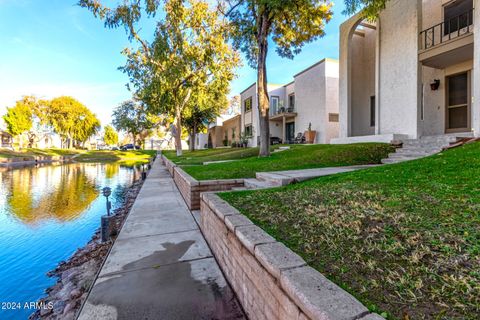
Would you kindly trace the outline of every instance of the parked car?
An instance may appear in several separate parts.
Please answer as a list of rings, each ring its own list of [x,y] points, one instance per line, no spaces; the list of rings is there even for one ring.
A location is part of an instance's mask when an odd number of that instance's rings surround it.
[[[270,137],[270,145],[282,144],[282,139],[281,139],[278,137]]]
[[[137,145],[135,146],[132,144],[127,144],[125,145],[120,147],[120,150],[124,151],[129,150],[135,150],[133,149],[139,150],[140,148],[141,147]]]

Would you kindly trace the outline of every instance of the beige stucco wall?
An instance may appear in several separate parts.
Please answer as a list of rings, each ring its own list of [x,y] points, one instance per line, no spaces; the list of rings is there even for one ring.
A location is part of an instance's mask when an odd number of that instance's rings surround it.
[[[312,130],[317,130],[316,143],[329,143],[330,139],[334,137],[338,137],[338,123],[328,123],[328,113],[338,113],[338,61],[327,59],[325,61],[311,68],[295,77],[295,100],[297,115],[295,122],[295,128],[296,134],[307,130],[310,123]]]
[[[252,124],[253,130],[253,136],[249,140],[249,146],[253,147],[258,145],[259,127],[259,115],[257,89],[255,84],[249,88],[245,91],[241,93],[241,107],[242,105],[241,124],[242,132],[243,132],[245,125]],[[285,100],[285,87],[281,85],[269,84],[267,88],[269,95],[269,97],[274,96],[278,96],[281,102]],[[270,132],[271,136],[281,137],[281,126],[277,126],[272,121],[270,124]],[[252,112],[244,113],[244,101],[250,97],[252,97]]]
[[[241,131],[243,132],[246,125],[252,124],[256,134],[256,129],[258,126],[258,112],[257,95],[257,91],[256,84],[254,84],[245,91],[241,93]],[[252,111],[245,113],[244,110],[244,101],[251,97],[252,99]],[[256,145],[256,139],[255,134],[249,142],[253,145]]]
[[[370,98],[375,95],[375,68],[376,46],[376,40],[377,34],[376,30],[365,28],[363,30],[365,37],[354,35],[352,39],[352,66],[351,75],[352,79],[351,122],[351,136],[362,136],[375,134],[375,126],[370,126]]]
[[[480,136],[480,85],[478,85],[480,82],[480,23],[476,23],[474,26],[474,53],[472,77],[472,91],[473,95],[472,102],[472,128],[476,136]],[[474,11],[474,21],[480,21],[480,0],[474,0],[474,8],[477,8]]]
[[[223,136],[225,139],[225,133],[227,134],[227,138],[230,145],[233,142],[238,142],[241,131],[241,117],[239,114],[238,116],[234,116],[233,118],[226,120],[223,123]],[[235,131],[235,137],[232,136],[233,131],[231,130],[234,129]]]
[[[321,137],[319,143],[330,143],[331,140],[339,137],[339,133],[340,127],[339,122],[329,122],[329,114],[339,114],[339,97],[338,93],[339,87],[339,75],[338,60],[336,63],[328,64],[327,66],[325,94],[326,112],[325,118],[325,122],[326,130],[324,136],[326,138]]]
[[[419,79],[418,46],[418,38],[419,30],[418,21],[420,17],[417,8],[417,1],[391,0],[380,15],[380,46],[379,50],[380,60],[379,80],[380,84],[379,91],[379,124],[378,133],[383,134],[405,134],[412,138],[417,138],[417,127],[419,95],[420,90]]]

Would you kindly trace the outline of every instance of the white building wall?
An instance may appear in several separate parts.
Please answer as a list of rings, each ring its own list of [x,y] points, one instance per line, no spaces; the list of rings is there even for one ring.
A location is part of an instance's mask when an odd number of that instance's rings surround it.
[[[480,85],[478,85],[480,82],[480,23],[478,23],[480,20],[480,0],[474,0],[474,21],[478,21],[474,25],[474,53],[472,77],[472,95],[473,93],[472,102],[472,127],[473,131],[476,136],[480,136]]]
[[[257,129],[259,125],[258,118],[257,90],[256,84],[254,84],[245,91],[241,93],[241,129],[243,133],[246,125],[252,124],[254,132],[253,133],[253,137],[249,141],[250,146],[256,146],[257,142],[256,135],[258,131]],[[244,101],[251,97],[252,99],[252,111],[248,112],[245,112],[244,105]]]
[[[391,0],[380,14],[380,46],[379,50],[380,60],[379,81],[380,85],[379,104],[379,134],[405,134],[412,138],[417,138],[417,127],[419,95],[418,38],[419,31],[417,5],[417,0]]]
[[[329,114],[339,114],[339,97],[338,92],[339,88],[338,67],[338,62],[336,68],[336,77],[328,76],[326,78],[325,96],[326,100],[326,114],[324,122],[326,124],[325,139],[318,142],[321,143],[330,143],[331,140],[339,137],[339,133],[340,127],[339,122],[331,122],[329,119]]]
[[[286,88],[283,86],[273,85],[269,85],[268,87],[269,91],[269,95],[270,101],[272,101],[271,96],[275,96],[279,97],[279,109],[281,106],[285,106],[285,98]],[[278,121],[270,121],[270,135],[271,137],[275,137],[282,138],[283,129],[282,122]],[[257,132],[257,137],[259,134],[259,132]]]
[[[423,96],[422,100],[424,113],[423,119],[419,119],[420,122],[419,135],[432,135],[443,134],[445,131],[445,76],[444,70],[427,67],[422,67],[423,81],[423,89],[422,87]],[[441,80],[439,89],[435,91],[431,90],[430,85],[436,78]]]
[[[197,133],[195,139],[195,148],[199,150],[204,149],[206,149],[208,146],[208,134],[206,133]]]
[[[300,132],[302,133],[306,131],[311,123],[311,129],[317,131],[315,143],[328,143],[332,137],[338,137],[338,123],[329,123],[328,119],[329,113],[338,113],[338,61],[327,59],[322,63],[318,64],[295,77],[295,100],[297,115],[295,122],[295,127],[296,133]]]
[[[358,136],[370,135],[375,134],[375,125],[371,126],[370,117],[370,112],[371,97],[375,95],[375,68],[376,46],[376,40],[377,34],[376,30],[365,28],[362,31],[365,36],[354,35],[352,39],[352,69],[351,73],[352,81],[352,88],[351,92],[352,96],[351,103],[351,135]]]

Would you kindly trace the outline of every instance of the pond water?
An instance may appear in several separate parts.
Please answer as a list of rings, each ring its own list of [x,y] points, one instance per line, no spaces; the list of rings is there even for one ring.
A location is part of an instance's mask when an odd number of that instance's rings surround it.
[[[112,188],[112,210],[120,206],[124,198],[124,191],[141,175],[138,167],[121,165],[117,163],[101,164],[77,164],[51,165],[13,169],[0,168],[0,319],[27,319],[34,310],[24,309],[25,302],[34,302],[44,295],[44,290],[55,283],[55,279],[47,277],[46,273],[56,267],[59,262],[68,258],[80,247],[86,244],[100,224],[100,216],[106,213],[106,200],[101,194],[102,187],[108,186]],[[18,307],[20,303],[20,309],[11,310],[14,306]]]

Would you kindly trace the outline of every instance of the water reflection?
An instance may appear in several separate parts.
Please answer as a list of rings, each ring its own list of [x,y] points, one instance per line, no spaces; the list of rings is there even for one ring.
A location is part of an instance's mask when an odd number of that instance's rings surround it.
[[[108,186],[112,188],[112,209],[116,208],[122,203],[126,188],[140,177],[140,168],[112,163],[110,164],[82,164],[48,165],[8,169],[0,167],[0,301],[14,301],[25,302],[36,301],[43,293],[44,289],[53,283],[54,279],[47,278],[45,274],[56,266],[61,261],[67,258],[78,248],[86,244],[100,223],[100,216],[105,214],[105,200],[101,193],[101,188]],[[26,319],[31,312],[27,310],[6,311],[0,309],[0,319]]]
[[[7,209],[19,219],[26,223],[36,223],[41,220],[46,219],[56,219],[62,221],[72,220],[78,217],[90,204],[97,196],[94,179],[88,176],[87,172],[88,168],[82,165],[70,166],[47,167],[36,169],[18,170],[12,172],[7,200]],[[106,177],[110,178],[114,176],[114,172],[118,172],[118,165],[109,165],[108,167],[113,169],[106,169]]]

